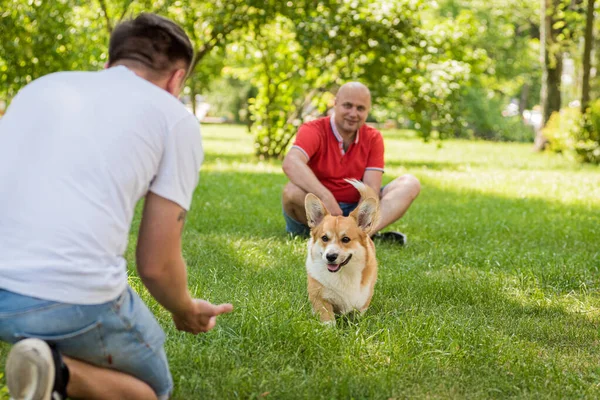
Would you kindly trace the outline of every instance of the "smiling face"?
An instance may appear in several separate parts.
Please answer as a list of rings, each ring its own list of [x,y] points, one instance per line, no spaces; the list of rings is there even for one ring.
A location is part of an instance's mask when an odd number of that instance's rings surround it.
[[[355,219],[351,217],[333,216],[325,216],[321,223],[311,231],[313,246],[312,250],[314,258],[320,258],[327,268],[329,272],[335,273],[350,262],[353,256],[362,257],[366,243],[366,235],[358,226]]]
[[[354,211],[347,217],[330,215],[324,205],[317,196],[309,192],[305,199],[305,206],[308,224],[311,229],[310,251],[312,259],[319,264],[326,266],[329,272],[336,273],[353,260],[353,264],[364,265],[364,256],[369,239],[368,235],[371,231],[378,214],[378,204],[376,199],[370,198],[362,200]]]
[[[371,105],[371,98],[370,93],[367,87],[357,82],[351,82],[340,87],[335,100],[334,111],[335,111],[334,122],[341,135],[346,137],[354,135],[366,121]]]

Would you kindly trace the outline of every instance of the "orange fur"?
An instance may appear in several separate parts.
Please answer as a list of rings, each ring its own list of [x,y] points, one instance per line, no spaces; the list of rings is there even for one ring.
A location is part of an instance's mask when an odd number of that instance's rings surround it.
[[[379,199],[373,190],[361,182],[354,180],[348,180],[361,194],[361,201],[355,210],[347,217],[330,215],[321,201],[314,194],[308,194],[304,202],[311,231],[306,262],[308,278],[308,294],[315,313],[319,315],[322,322],[335,323],[334,313],[342,314],[355,310],[362,312],[366,311],[372,298],[377,275],[377,263],[374,245],[369,235],[377,223],[379,215]]]

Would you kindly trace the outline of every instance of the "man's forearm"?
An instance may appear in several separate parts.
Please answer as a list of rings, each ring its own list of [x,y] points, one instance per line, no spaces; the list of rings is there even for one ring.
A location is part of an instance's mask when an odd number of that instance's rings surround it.
[[[330,191],[321,183],[307,164],[299,162],[295,162],[293,166],[285,171],[290,181],[308,193],[312,193],[323,200],[328,199],[334,201],[335,199]]]
[[[143,283],[151,294],[165,309],[174,314],[179,314],[184,312],[189,309],[192,305],[193,300],[188,290],[187,273],[185,262],[181,257],[165,265],[161,268],[157,268],[153,274],[143,274],[138,267],[138,270]]]

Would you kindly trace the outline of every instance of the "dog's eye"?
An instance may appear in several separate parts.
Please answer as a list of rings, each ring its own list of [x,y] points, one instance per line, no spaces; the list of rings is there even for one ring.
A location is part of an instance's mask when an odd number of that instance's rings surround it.
[[[348,243],[352,240],[348,237],[344,237],[340,240],[344,243]]]
[[[321,237],[321,240],[324,242],[326,242],[330,239],[325,235]]]

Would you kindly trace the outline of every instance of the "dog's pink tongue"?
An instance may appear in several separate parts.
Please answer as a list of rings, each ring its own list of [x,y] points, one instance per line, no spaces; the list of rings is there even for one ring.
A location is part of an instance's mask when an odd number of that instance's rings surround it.
[[[328,264],[327,266],[330,271],[334,271],[338,269],[338,264]]]

